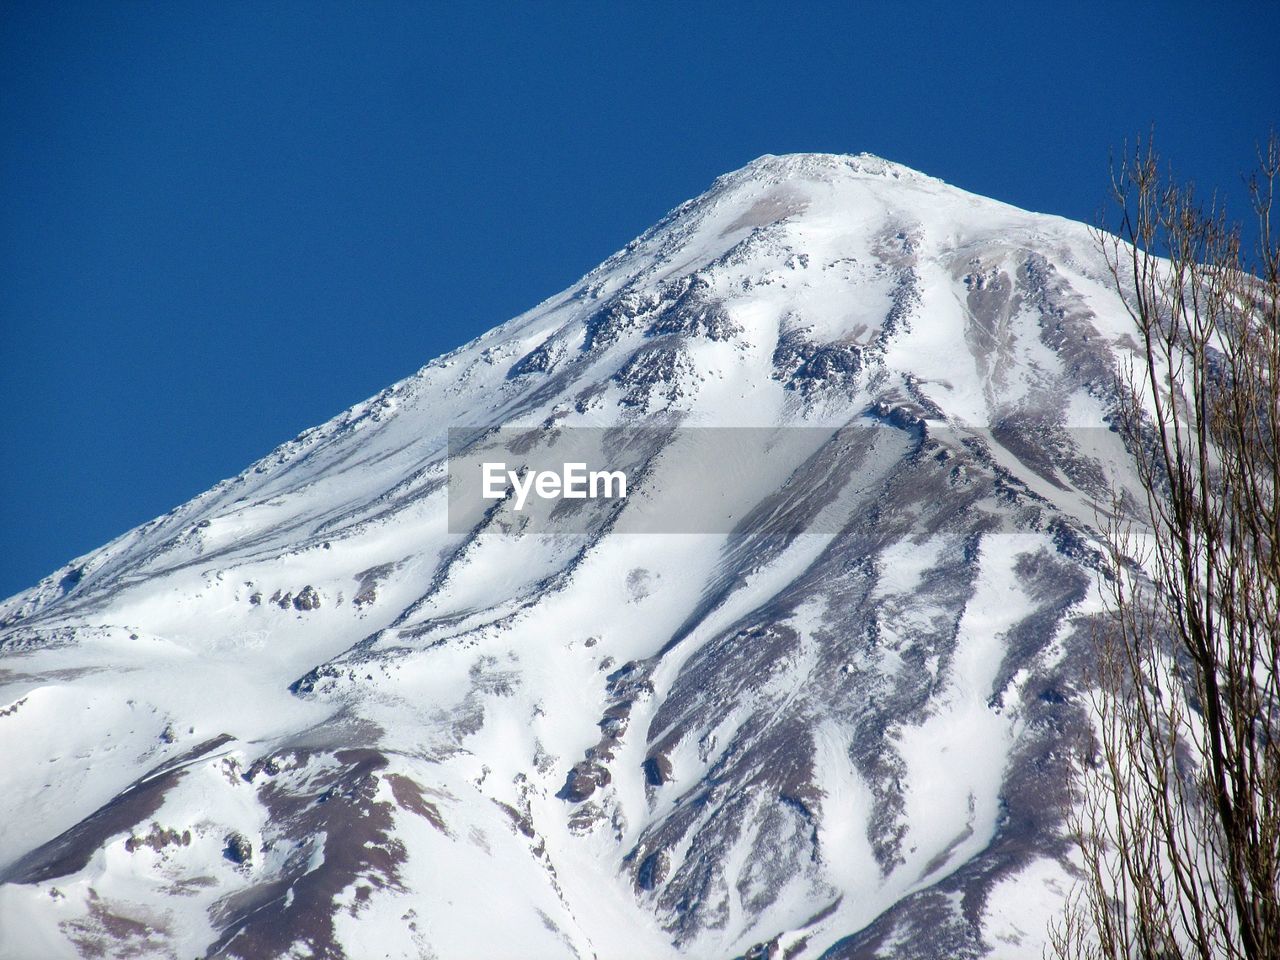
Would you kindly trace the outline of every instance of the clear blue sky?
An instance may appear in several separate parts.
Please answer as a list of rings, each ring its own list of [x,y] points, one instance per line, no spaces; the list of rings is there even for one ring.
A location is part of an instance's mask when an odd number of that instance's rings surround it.
[[[296,434],[565,286],[718,175],[767,151],[873,151],[967,188],[1030,208],[1093,220],[1105,198],[1108,152],[1155,123],[1162,149],[1184,176],[1222,188],[1238,210],[1256,142],[1280,122],[1277,4],[916,3],[637,4],[219,3],[7,3],[0,20],[0,597],[29,585],[65,561],[186,500]]]

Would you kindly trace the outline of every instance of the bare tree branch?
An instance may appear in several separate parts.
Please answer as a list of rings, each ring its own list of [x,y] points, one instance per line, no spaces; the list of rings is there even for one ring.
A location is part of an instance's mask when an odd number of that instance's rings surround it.
[[[1251,257],[1216,204],[1202,209],[1191,190],[1163,176],[1149,140],[1113,170],[1112,185],[1120,216],[1119,235],[1095,234],[1141,338],[1141,359],[1118,373],[1116,421],[1134,457],[1135,473],[1145,496],[1144,534],[1117,520],[1107,530],[1109,568],[1102,582],[1107,614],[1095,632],[1097,670],[1091,702],[1097,727],[1096,753],[1083,763],[1072,827],[1084,869],[1082,881],[1051,934],[1049,953],[1058,958],[1280,960],[1280,250],[1270,216],[1280,171],[1280,141],[1274,137],[1260,153],[1251,186],[1259,240]],[[1123,516],[1118,496],[1111,515]]]

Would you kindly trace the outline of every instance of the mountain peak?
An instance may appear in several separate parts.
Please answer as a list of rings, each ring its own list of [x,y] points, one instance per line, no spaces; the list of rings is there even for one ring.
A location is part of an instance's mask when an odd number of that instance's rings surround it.
[[[784,154],[764,154],[737,170],[720,179],[735,181],[753,180],[773,183],[806,179],[831,180],[841,177],[873,177],[882,179],[940,183],[943,182],[906,166],[869,153],[847,154],[804,152]]]

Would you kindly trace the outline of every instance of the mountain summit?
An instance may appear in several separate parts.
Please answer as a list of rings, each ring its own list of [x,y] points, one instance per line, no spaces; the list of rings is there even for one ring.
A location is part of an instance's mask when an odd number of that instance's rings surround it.
[[[1081,678],[1096,601],[1097,517],[1128,456],[1108,422],[1115,365],[1136,349],[1130,320],[1085,226],[978,197],[876,156],[767,155],[721,178],[565,291],[277,449],[236,477],[85,556],[0,606],[0,743],[7,761],[0,817],[0,956],[214,957],[1034,957],[1070,883],[1063,823],[1072,758],[1090,731]],[[512,507],[451,511],[451,462],[481,438],[511,434],[525,453],[566,437],[592,436],[636,467],[628,497],[575,513],[551,510],[546,528],[512,526]],[[636,518],[683,504],[704,526],[647,530]]]

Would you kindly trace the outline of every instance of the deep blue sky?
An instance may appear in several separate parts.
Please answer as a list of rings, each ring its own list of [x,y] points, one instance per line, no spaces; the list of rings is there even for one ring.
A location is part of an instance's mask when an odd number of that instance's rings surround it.
[[[296,434],[565,286],[718,175],[769,151],[869,151],[1024,207],[1092,220],[1105,199],[1108,152],[1155,123],[1161,147],[1185,177],[1224,188],[1238,210],[1256,142],[1280,122],[1276,3],[1252,4],[637,4],[624,11],[611,4],[117,3],[2,3],[0,19],[0,597],[31,584],[57,566],[187,499]]]

